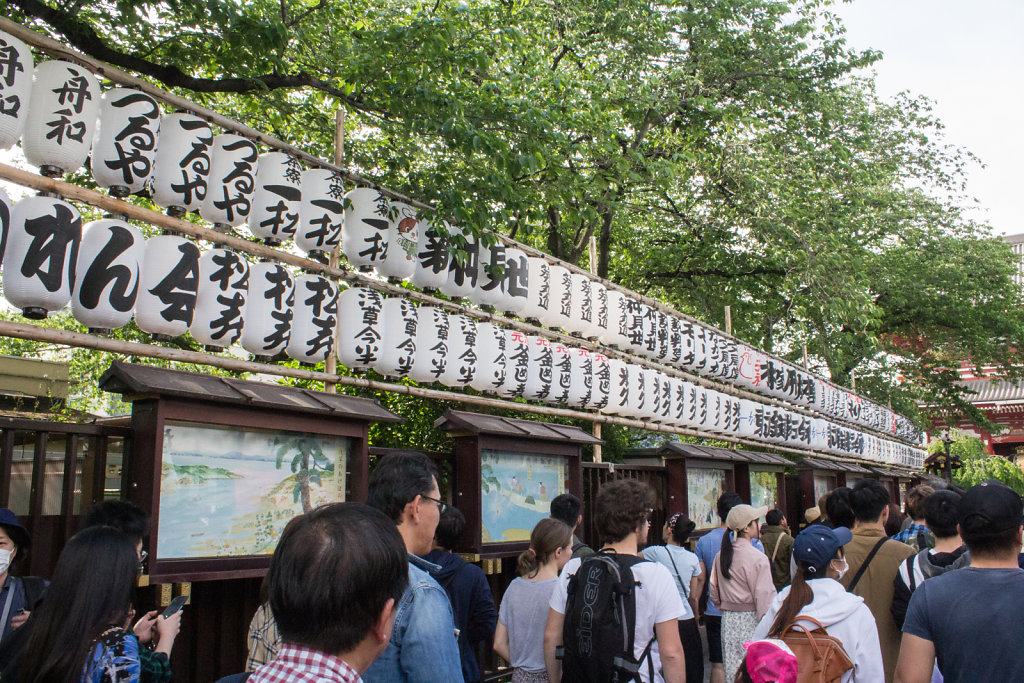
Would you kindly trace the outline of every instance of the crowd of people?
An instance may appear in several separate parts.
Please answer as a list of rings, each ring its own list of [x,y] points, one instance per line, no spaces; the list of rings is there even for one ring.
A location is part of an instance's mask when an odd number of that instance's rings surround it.
[[[480,649],[488,646],[512,667],[512,683],[619,681],[690,683],[790,683],[809,681],[916,683],[1024,680],[1024,664],[1004,648],[1021,632],[1019,607],[1024,607],[1024,570],[1020,569],[1024,511],[1020,496],[998,481],[987,481],[966,491],[940,484],[919,486],[908,493],[905,521],[885,486],[870,478],[832,491],[806,512],[798,534],[780,511],[746,505],[735,492],[724,492],[716,502],[720,526],[705,533],[688,549],[696,525],[683,514],[671,515],[659,532],[662,544],[646,546],[656,502],[652,489],[636,480],[616,480],[601,487],[589,511],[570,493],[553,499],[550,517],[539,521],[497,606],[483,570],[453,554],[466,522],[461,512],[442,502],[435,465],[423,455],[404,453],[382,457],[371,474],[367,502],[327,504],[288,522],[274,554],[250,628],[248,671],[222,679],[222,683],[481,681]],[[64,546],[51,580],[11,575],[10,564],[31,545],[31,537],[10,511],[0,509],[0,681],[122,683],[171,680],[170,656],[182,613],[135,615],[131,597],[146,555],[142,545],[150,524],[144,512],[129,503],[108,500],[91,510],[85,527]],[[577,535],[586,514],[601,543],[590,548]]]

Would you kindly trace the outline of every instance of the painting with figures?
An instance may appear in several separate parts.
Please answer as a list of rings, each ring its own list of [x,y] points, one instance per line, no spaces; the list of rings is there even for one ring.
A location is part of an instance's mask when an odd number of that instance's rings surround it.
[[[532,529],[540,520],[549,516],[551,499],[567,491],[568,459],[563,457],[527,455],[511,452],[484,449],[481,453],[481,526],[483,543],[496,543],[529,540]]]
[[[754,507],[759,507],[766,506],[770,508],[775,508],[778,498],[777,494],[778,482],[776,473],[772,472],[758,472],[754,471],[750,472],[751,504]]]
[[[248,556],[272,553],[284,527],[290,519],[321,504],[344,500],[346,464],[351,444],[349,438],[302,433],[168,422],[164,431],[156,557],[163,559]]]
[[[687,468],[688,514],[691,520],[695,522],[697,528],[717,527],[719,523],[716,506],[718,498],[724,490],[725,484],[725,471],[720,469]]]

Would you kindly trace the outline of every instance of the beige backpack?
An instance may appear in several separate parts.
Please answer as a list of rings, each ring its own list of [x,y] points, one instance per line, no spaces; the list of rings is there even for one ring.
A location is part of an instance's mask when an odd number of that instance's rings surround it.
[[[797,683],[839,683],[843,675],[854,667],[840,640],[828,634],[823,626],[815,619],[805,616],[798,616],[785,630],[781,637],[797,657],[798,663],[798,672]],[[798,622],[813,623],[817,628],[810,630]]]

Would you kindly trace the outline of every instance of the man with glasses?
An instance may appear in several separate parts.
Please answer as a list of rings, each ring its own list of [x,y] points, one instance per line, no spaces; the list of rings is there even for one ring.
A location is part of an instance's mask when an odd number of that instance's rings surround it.
[[[431,575],[439,567],[419,557],[430,552],[441,512],[448,506],[440,500],[436,468],[425,455],[414,453],[399,453],[386,456],[377,461],[370,478],[367,503],[385,513],[395,522],[408,552],[409,584],[397,605],[393,630],[387,648],[362,676],[366,683],[382,683],[444,681],[463,682],[463,675],[451,604],[446,593]]]

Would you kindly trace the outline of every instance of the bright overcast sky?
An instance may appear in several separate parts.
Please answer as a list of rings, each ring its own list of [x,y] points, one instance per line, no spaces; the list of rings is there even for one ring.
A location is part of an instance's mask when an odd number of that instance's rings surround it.
[[[1024,42],[1024,3],[1020,0],[976,0],[968,3],[945,0],[853,0],[835,7],[847,28],[848,44],[857,49],[874,48],[884,53],[884,59],[876,65],[878,90],[884,97],[906,90],[935,99],[935,112],[946,126],[946,141],[970,149],[986,166],[970,170],[968,192],[980,201],[979,219],[988,221],[996,234],[1024,234],[1024,218],[1020,208],[1024,182]]]

